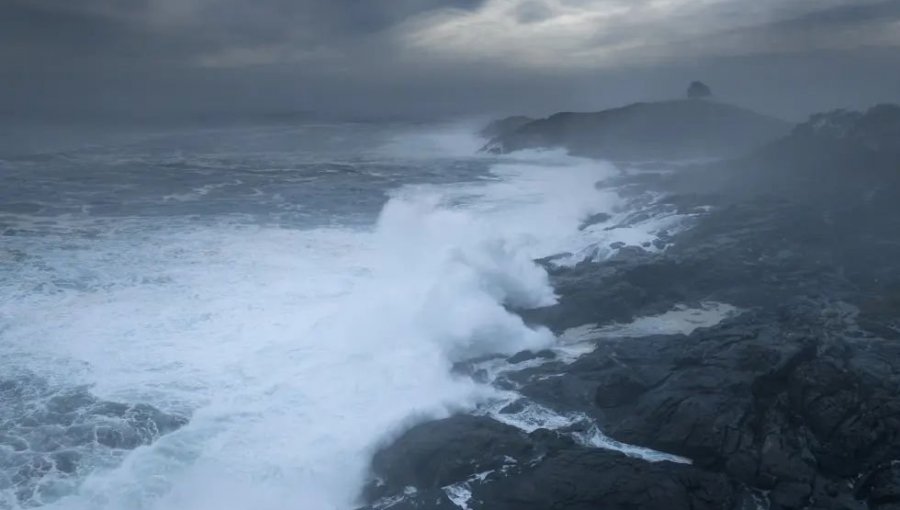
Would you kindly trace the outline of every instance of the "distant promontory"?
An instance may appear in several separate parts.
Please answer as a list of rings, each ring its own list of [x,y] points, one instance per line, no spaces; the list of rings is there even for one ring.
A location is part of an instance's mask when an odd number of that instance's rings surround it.
[[[490,140],[483,150],[495,153],[508,153],[525,149],[548,148],[563,148],[573,155],[616,160],[678,160],[733,157],[770,143],[790,133],[792,125],[786,121],[756,113],[740,107],[700,97],[696,90],[690,99],[637,103],[623,107],[588,113],[558,113],[546,118],[534,120],[526,117],[512,117],[494,122],[482,132]]]

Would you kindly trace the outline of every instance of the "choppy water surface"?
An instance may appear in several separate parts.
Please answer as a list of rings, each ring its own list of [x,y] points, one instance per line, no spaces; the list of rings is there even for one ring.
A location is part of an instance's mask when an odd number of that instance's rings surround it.
[[[532,259],[561,254],[557,263],[571,263],[633,243],[657,250],[657,241],[685,219],[662,210],[633,221],[635,208],[652,206],[653,197],[625,199],[599,182],[618,173],[611,166],[550,152],[499,158],[476,155],[480,141],[456,127],[438,129],[352,125],[324,125],[88,133],[35,145],[7,139],[0,151],[0,508],[121,509],[351,508],[373,448],[413,421],[471,407],[493,395],[491,389],[450,373],[452,362],[483,354],[547,346],[557,341],[548,331],[528,329],[507,307],[537,307],[555,302],[546,273]]]

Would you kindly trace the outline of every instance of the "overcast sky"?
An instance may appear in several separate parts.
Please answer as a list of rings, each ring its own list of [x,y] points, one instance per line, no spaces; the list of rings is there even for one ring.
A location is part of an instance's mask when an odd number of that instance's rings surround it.
[[[815,111],[839,107],[858,108],[884,101],[900,102],[900,0],[145,0],[0,0],[0,111],[76,115],[105,113],[172,114],[180,112],[250,113],[307,110],[352,116],[435,116],[480,113],[547,113],[559,110],[585,110],[680,96],[690,80],[700,79],[711,85],[719,98],[795,120]]]

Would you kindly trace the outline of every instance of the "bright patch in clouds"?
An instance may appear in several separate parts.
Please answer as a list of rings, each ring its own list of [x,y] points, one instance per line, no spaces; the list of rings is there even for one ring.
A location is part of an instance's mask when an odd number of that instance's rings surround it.
[[[515,66],[545,68],[574,67],[603,67],[609,65],[655,63],[672,58],[722,55],[773,51],[800,51],[814,49],[847,47],[847,40],[825,32],[808,32],[802,27],[778,26],[779,21],[794,19],[810,13],[847,4],[842,0],[801,0],[790,2],[781,0],[592,0],[488,0],[479,10],[446,10],[420,17],[399,28],[398,36],[405,46],[436,58],[470,61],[493,61]],[[886,23],[882,30],[869,31],[869,37],[854,32],[853,46],[899,42],[889,34],[890,26]],[[857,5],[865,5],[872,0],[859,0]],[[749,45],[737,44],[738,40],[748,41]]]

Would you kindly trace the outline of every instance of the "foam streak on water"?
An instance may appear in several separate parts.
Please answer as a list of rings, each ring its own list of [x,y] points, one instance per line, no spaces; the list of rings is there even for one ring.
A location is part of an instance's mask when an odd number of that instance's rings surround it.
[[[77,487],[60,497],[16,502],[13,488],[0,488],[7,505],[41,503],[57,509],[344,509],[352,507],[374,448],[415,421],[474,407],[491,393],[487,389],[450,373],[452,362],[477,355],[543,348],[555,341],[548,331],[530,328],[505,308],[551,305],[556,297],[535,257],[579,250],[605,240],[578,228],[583,218],[619,207],[615,193],[598,190],[593,183],[614,173],[610,167],[553,153],[501,160],[485,180],[411,186],[396,189],[372,227],[282,227],[266,222],[247,222],[230,214],[196,221],[189,216],[57,216],[49,219],[15,216],[33,227],[26,236],[19,230],[1,247],[0,368],[17,367],[61,387],[88,385],[92,395],[117,402],[150,404],[163,411],[191,417],[186,426],[122,455],[120,462],[76,473]],[[190,200],[227,207],[226,194],[242,182],[224,174],[220,182],[204,183]],[[283,208],[283,198],[250,189],[235,204],[261,196]],[[333,200],[352,202],[361,190],[336,188]],[[163,203],[184,202],[186,195],[170,190],[156,194]],[[88,459],[94,450],[82,446],[78,453]]]
[[[630,323],[599,326],[595,324],[588,324],[566,330],[560,337],[561,343],[572,344],[605,338],[637,338],[655,335],[687,335],[700,328],[715,326],[724,320],[739,314],[741,310],[729,304],[717,302],[704,302],[695,307],[680,305],[662,314],[637,318]]]

